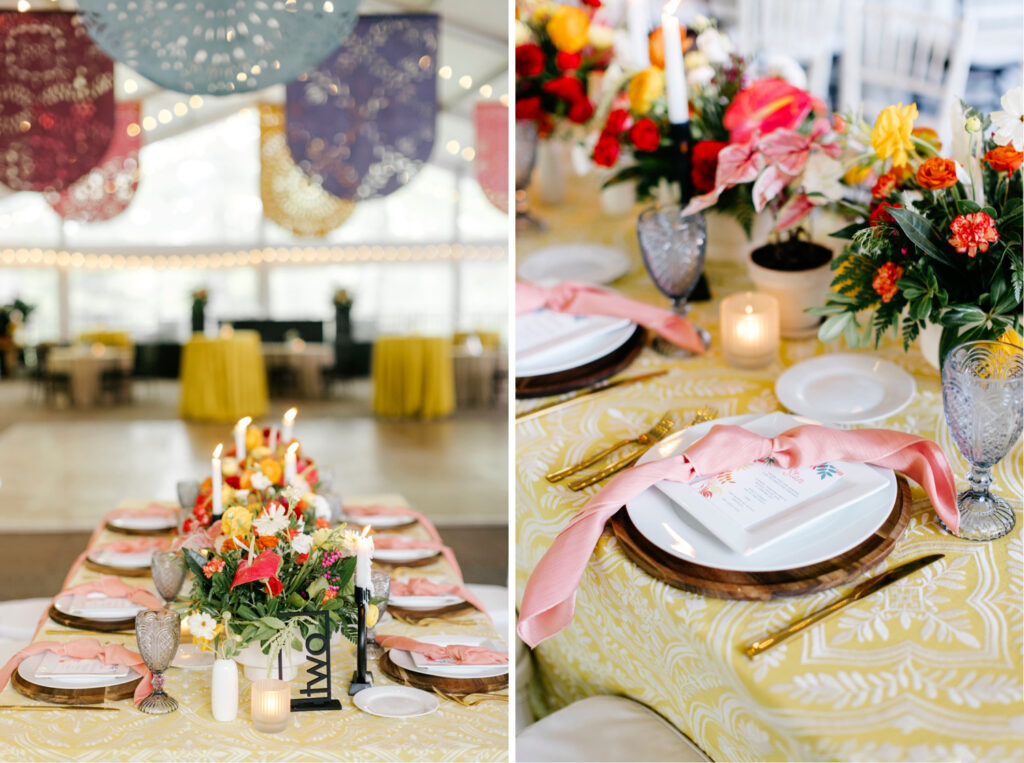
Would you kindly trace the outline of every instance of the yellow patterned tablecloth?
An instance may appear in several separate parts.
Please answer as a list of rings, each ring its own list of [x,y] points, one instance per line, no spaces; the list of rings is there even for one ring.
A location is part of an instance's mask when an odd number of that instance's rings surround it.
[[[260,417],[266,412],[268,404],[267,383],[259,335],[253,331],[237,331],[230,337],[208,338],[195,333],[183,349],[180,375],[181,387],[180,414],[182,418],[213,421],[234,421],[245,416]]]
[[[455,407],[454,378],[452,359],[452,340],[446,337],[406,336],[381,336],[373,343],[372,376],[374,388],[373,411],[381,416],[431,418],[448,416]]]
[[[1024,760],[1022,535],[1022,443],[996,468],[994,489],[1013,502],[1018,522],[1012,534],[990,543],[965,542],[943,532],[924,492],[915,486],[912,522],[891,556],[867,575],[934,551],[945,558],[751,661],[740,652],[745,644],[835,600],[851,587],[765,603],[724,601],[686,593],[655,580],[630,561],[607,529],[584,573],[571,626],[535,649],[541,701],[549,711],[590,695],[621,693],[660,712],[716,760]],[[754,372],[729,368],[716,344],[704,358],[671,362],[646,349],[627,374],[667,367],[671,373],[516,425],[517,602],[529,575],[559,530],[597,488],[578,493],[543,479],[551,468],[578,461],[598,443],[646,430],[665,409],[684,415],[702,405],[715,406],[721,417],[780,409],[773,381],[788,366],[815,355],[848,349],[811,340],[784,342],[778,362]],[[613,285],[628,295],[656,304],[666,303],[646,278],[632,234],[634,218],[592,219],[596,203],[539,211],[552,233],[519,237],[518,256],[558,241],[587,240],[620,245],[630,253],[635,268]],[[877,425],[928,436],[941,444],[961,479],[967,468],[944,424],[939,374],[918,353],[890,342],[876,353],[913,374],[919,390],[911,405]],[[732,262],[710,262],[707,271],[715,298],[750,286],[742,266]],[[691,317],[717,337],[717,302],[696,305]],[[542,401],[517,403],[523,411]]]
[[[169,669],[164,689],[181,704],[177,712],[152,717],[136,710],[130,700],[106,703],[121,708],[120,714],[61,710],[0,713],[0,760],[239,760],[414,760],[444,760],[493,761],[508,759],[508,702],[490,699],[469,707],[442,698],[437,713],[405,720],[375,717],[358,710],[346,692],[355,664],[354,646],[344,641],[332,647],[332,689],[343,705],[340,712],[294,712],[292,725],[282,734],[268,735],[255,731],[250,716],[250,682],[240,673],[239,715],[233,723],[218,723],[213,719],[210,704],[210,670]],[[419,637],[432,633],[479,635],[495,638],[495,629],[486,616],[475,611],[448,622],[423,626],[407,625],[394,620],[378,627],[378,632]],[[452,579],[449,565],[443,560],[427,567],[392,570],[393,577],[421,575]],[[67,640],[92,634],[71,631],[48,620],[35,640]],[[408,505],[399,495],[385,495],[348,499],[349,505]],[[34,704],[9,685],[0,694],[0,705]],[[137,650],[134,636],[105,634],[98,637]],[[100,575],[82,568],[68,585],[96,578]],[[126,537],[102,530],[92,541],[103,543]],[[394,684],[370,661],[376,685]],[[150,578],[123,578],[128,584],[152,586]],[[417,525],[406,533],[424,538],[428,537]],[[46,630],[68,631],[54,635]]]

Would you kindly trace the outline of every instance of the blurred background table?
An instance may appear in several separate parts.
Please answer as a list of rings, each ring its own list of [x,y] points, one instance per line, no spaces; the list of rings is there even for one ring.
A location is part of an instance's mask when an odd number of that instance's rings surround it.
[[[98,405],[105,385],[123,381],[129,385],[133,358],[130,348],[109,346],[98,343],[88,345],[75,345],[68,347],[55,347],[49,353],[47,359],[47,371],[52,385],[64,385],[73,406],[84,407]]]
[[[324,393],[324,369],[330,368],[334,363],[334,350],[331,345],[320,343],[312,343],[299,339],[286,342],[262,344],[262,352],[271,386],[275,387],[278,381],[286,390],[307,398],[321,398]]]
[[[245,416],[259,417],[266,413],[268,405],[267,384],[259,336],[256,332],[236,331],[229,337],[209,338],[195,334],[183,348],[181,367],[181,399],[179,411],[182,418],[215,421],[234,421]]]
[[[374,343],[372,367],[373,391],[373,409],[376,414],[384,416],[430,418],[448,416],[455,407],[454,379],[451,338],[443,337],[400,336],[381,336]]]

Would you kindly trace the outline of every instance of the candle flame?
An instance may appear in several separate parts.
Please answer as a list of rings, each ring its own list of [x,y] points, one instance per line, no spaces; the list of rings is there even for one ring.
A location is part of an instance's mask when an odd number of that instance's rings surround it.
[[[749,305],[746,305],[744,309],[745,313],[749,315],[753,313],[753,306],[748,304]]]
[[[294,456],[299,446],[299,441],[293,441],[289,446],[286,452],[290,454]]]
[[[372,527],[371,525],[367,525],[363,527],[361,535],[363,537],[367,537],[371,531]]]
[[[292,424],[297,414],[297,408],[293,407],[283,414],[283,419],[284,423],[288,424]]]
[[[246,416],[238,421],[236,425],[236,429],[243,429],[248,427],[252,422],[252,417]]]
[[[223,443],[219,443],[216,447],[213,452],[213,458],[220,458],[223,447]]]

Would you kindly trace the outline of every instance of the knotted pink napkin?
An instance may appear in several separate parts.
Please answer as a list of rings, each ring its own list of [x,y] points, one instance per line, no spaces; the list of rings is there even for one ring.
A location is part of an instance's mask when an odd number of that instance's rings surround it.
[[[399,507],[379,505],[364,505],[362,506],[345,506],[343,512],[348,516],[358,519],[371,518],[377,516],[409,516],[417,521],[435,541],[441,542],[441,537],[435,526],[421,513],[408,507]],[[389,528],[374,528],[379,531],[385,531]]]
[[[406,581],[392,580],[390,586],[390,595],[399,597],[406,596],[439,596],[447,594],[453,594],[460,597],[477,609],[487,614],[486,609],[482,602],[465,587],[460,585],[436,582],[422,577],[410,579]]]
[[[143,676],[134,692],[134,701],[136,705],[152,692],[152,675],[139,654],[117,644],[101,644],[97,639],[83,638],[67,642],[44,641],[32,643],[15,654],[0,671],[0,691],[6,686],[12,674],[24,660],[33,655],[48,651],[75,659],[98,659],[106,665],[127,665]]]
[[[463,580],[462,573],[451,548],[439,542],[391,535],[381,535],[373,534],[374,548],[379,549],[422,549],[440,552],[448,562],[459,580]]]
[[[80,554],[72,566],[62,586],[66,587],[82,565],[86,557],[101,550],[107,550],[122,553],[132,553],[150,550],[167,550],[171,544],[171,538],[131,538],[90,547]]]
[[[508,652],[499,652],[481,647],[462,644],[456,644],[444,646],[422,642],[408,637],[396,636],[378,635],[375,640],[378,645],[385,649],[397,649],[419,653],[432,660],[450,659],[461,665],[499,665],[508,663]]]
[[[63,590],[54,597],[51,604],[63,596],[78,594],[101,593],[110,598],[124,598],[146,608],[159,610],[164,608],[164,604],[151,592],[143,588],[132,586],[114,576],[102,576],[99,580],[83,583]],[[46,610],[39,621],[39,628],[48,619],[50,610]]]
[[[598,315],[625,318],[656,332],[673,344],[696,353],[704,353],[704,345],[694,327],[684,318],[666,309],[655,307],[594,286],[567,281],[553,288],[517,281],[516,286],[516,314],[519,315],[543,308],[558,312],[576,315]]]
[[[523,641],[532,647],[567,627],[573,616],[575,594],[587,562],[608,519],[628,501],[663,479],[685,483],[698,476],[710,476],[770,456],[783,468],[815,465],[829,461],[861,462],[903,472],[925,489],[942,521],[955,533],[959,524],[954,477],[946,457],[938,444],[919,436],[881,429],[844,431],[814,425],[797,427],[770,439],[736,426],[718,425],[684,453],[624,470],[593,496],[554,541],[529,578],[522,601],[517,630]]]
[[[151,503],[143,508],[118,509],[108,513],[94,531],[87,545],[92,546],[103,532],[107,529],[106,524],[112,520],[125,517],[145,517],[162,516],[173,520],[176,528],[180,510],[156,503]]]

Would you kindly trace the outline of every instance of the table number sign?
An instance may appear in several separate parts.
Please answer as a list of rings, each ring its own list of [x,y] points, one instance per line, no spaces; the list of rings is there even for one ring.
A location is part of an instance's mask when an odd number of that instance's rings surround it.
[[[298,611],[279,613],[280,619],[288,619],[299,616],[310,616],[314,618],[322,618],[322,630],[310,632],[305,638],[304,645],[310,665],[308,672],[310,677],[305,686],[298,691],[304,698],[291,700],[291,711],[341,710],[341,702],[333,697],[331,685],[330,627],[329,612],[324,610],[298,612]],[[283,674],[283,652],[278,653],[278,667],[279,679]]]

